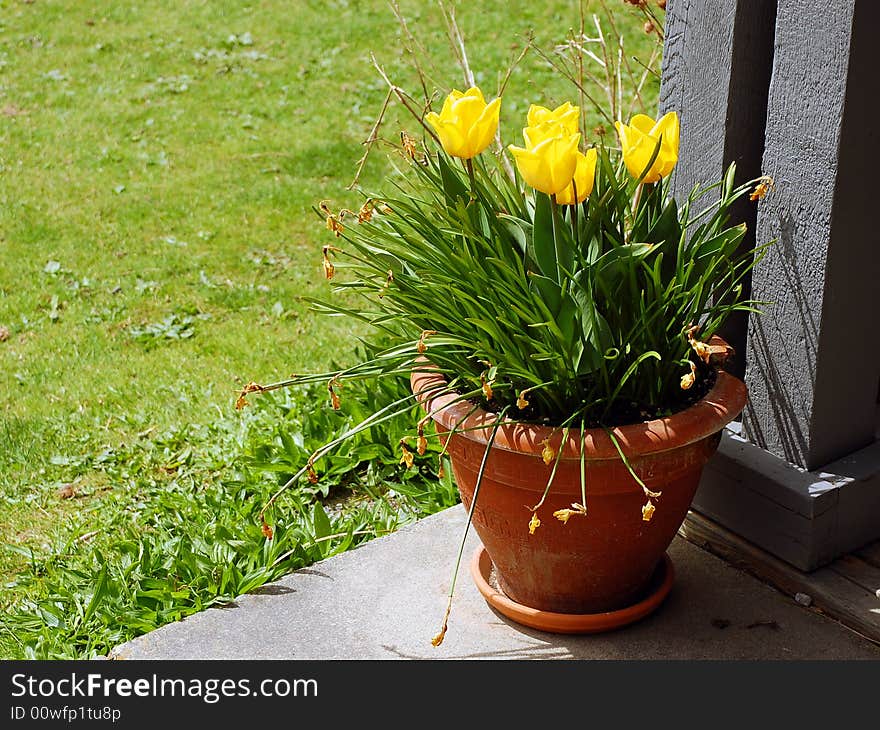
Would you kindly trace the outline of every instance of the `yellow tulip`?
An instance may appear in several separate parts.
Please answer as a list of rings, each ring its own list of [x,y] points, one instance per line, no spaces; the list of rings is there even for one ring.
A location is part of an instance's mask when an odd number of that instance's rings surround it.
[[[565,190],[571,187],[572,180],[576,173],[579,159],[584,156],[577,151],[580,135],[578,131],[580,109],[567,101],[553,110],[537,105],[531,105],[527,115],[528,126],[523,129],[525,148],[509,145],[509,150],[516,160],[517,166],[526,183],[535,189],[550,195],[564,194]],[[583,174],[589,173],[591,189],[593,172],[585,169]]]
[[[560,134],[547,138],[532,147],[520,148],[510,144],[509,149],[525,182],[532,187],[549,195],[554,195],[561,192],[570,185],[576,169],[580,134],[569,135]]]
[[[571,184],[556,196],[557,203],[563,205],[572,205],[583,202],[592,191],[594,186],[595,172],[597,161],[597,150],[593,147],[585,154],[577,153],[577,162],[573,178],[573,184]],[[577,197],[575,201],[575,189]]]
[[[526,143],[526,148],[533,148],[548,138],[560,135],[570,136],[578,133],[579,109],[567,102],[552,111],[544,107],[531,105],[527,115],[528,126],[522,130]]]
[[[551,123],[560,124],[570,134],[578,133],[579,117],[580,111],[578,107],[574,106],[569,102],[566,102],[552,111],[544,107],[537,105],[531,105],[527,115],[528,127],[536,127],[544,124]]]
[[[463,93],[454,89],[447,97],[439,114],[432,112],[425,116],[425,121],[431,125],[436,132],[444,149],[449,155],[465,159],[471,159],[486,149],[495,136],[499,121],[500,105],[500,97],[487,104],[481,91],[475,86]]]
[[[628,126],[620,122],[615,123],[621,145],[624,161],[630,174],[637,179],[645,172],[642,182],[653,183],[670,174],[678,160],[679,142],[679,120],[676,112],[669,112],[656,122],[645,114],[638,114],[632,117]],[[660,147],[656,158],[646,173],[645,171],[659,143]]]

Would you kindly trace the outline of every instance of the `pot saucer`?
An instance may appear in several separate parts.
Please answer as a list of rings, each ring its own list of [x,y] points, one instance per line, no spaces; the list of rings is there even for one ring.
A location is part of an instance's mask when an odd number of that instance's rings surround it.
[[[646,589],[646,595],[639,601],[626,607],[608,612],[581,614],[558,613],[540,610],[515,602],[489,582],[493,567],[491,559],[484,546],[480,545],[475,552],[471,561],[471,575],[479,591],[490,606],[517,623],[546,632],[568,634],[585,634],[605,632],[617,629],[642,619],[657,609],[670,592],[674,579],[674,568],[668,554],[664,554]]]

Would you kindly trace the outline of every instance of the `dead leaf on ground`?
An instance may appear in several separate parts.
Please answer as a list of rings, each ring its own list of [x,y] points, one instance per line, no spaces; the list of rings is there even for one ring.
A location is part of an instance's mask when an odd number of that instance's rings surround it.
[[[28,112],[14,104],[7,104],[0,109],[0,113],[4,116],[10,117],[14,117],[24,115]]]
[[[774,631],[780,630],[780,625],[774,620],[759,620],[750,624],[745,628],[750,629],[761,627],[766,627]]]
[[[57,496],[61,499],[68,499],[72,498],[76,496],[76,490],[73,484],[66,484],[57,489]]]
[[[10,330],[4,326],[0,326],[0,342],[6,342],[10,337]]]

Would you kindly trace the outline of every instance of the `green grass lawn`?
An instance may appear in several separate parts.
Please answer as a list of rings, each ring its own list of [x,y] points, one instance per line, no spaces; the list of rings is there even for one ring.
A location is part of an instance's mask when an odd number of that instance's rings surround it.
[[[340,426],[331,416],[300,412],[307,397],[317,411],[329,409],[319,391],[235,412],[235,392],[248,380],[264,382],[353,360],[358,332],[338,319],[315,318],[299,297],[329,293],[321,271],[320,247],[331,240],[311,208],[323,199],[356,207],[360,196],[346,189],[386,90],[369,62],[370,50],[400,84],[416,89],[397,21],[384,0],[108,2],[0,0],[0,498],[0,576],[0,610],[28,616],[0,633],[0,656],[64,654],[61,642],[38,647],[28,638],[68,626],[64,641],[83,634],[106,601],[103,639],[72,644],[68,653],[83,655],[180,616],[174,609],[184,593],[220,596],[247,590],[291,567],[326,555],[332,532],[313,508],[314,492],[292,497],[310,529],[276,540],[278,553],[269,560],[254,510],[271,485],[258,466],[279,462],[271,453],[289,426],[316,443]],[[549,49],[579,23],[576,2],[463,2],[457,15],[478,81],[489,95],[529,30]],[[152,535],[155,560],[140,565],[142,583],[200,548],[174,543],[178,523],[214,536],[204,563],[192,562],[185,585],[143,587],[149,619],[130,607],[139,602],[101,584],[102,548],[137,551],[141,534]],[[534,53],[512,75],[501,116],[510,140],[530,102],[552,105],[565,100],[565,86]],[[463,83],[448,48],[442,16],[432,3],[400,2],[410,27],[435,59],[431,78],[443,91]],[[416,506],[358,506],[343,530],[369,536],[455,498],[447,482],[440,497],[419,496]],[[646,60],[656,42],[632,8],[612,2],[630,54]],[[230,556],[210,551],[241,538],[237,550],[256,572],[197,589],[193,585]],[[367,190],[388,174],[383,148],[377,148],[360,181]],[[393,446],[382,444],[382,473],[365,481],[409,483],[393,465]],[[403,126],[417,133],[414,121],[397,109],[387,117],[382,134],[393,140]],[[337,465],[364,474],[377,451],[367,448]],[[275,562],[284,543],[300,563]],[[78,595],[58,596],[58,585],[84,586]],[[648,107],[656,101],[657,82],[644,89]]]

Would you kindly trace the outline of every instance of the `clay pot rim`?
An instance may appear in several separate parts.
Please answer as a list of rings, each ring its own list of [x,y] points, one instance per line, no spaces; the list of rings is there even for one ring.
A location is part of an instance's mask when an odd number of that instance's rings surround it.
[[[699,441],[720,431],[741,413],[747,401],[746,383],[719,368],[715,384],[705,396],[689,407],[666,417],[638,423],[610,428],[625,454],[649,455],[678,449]],[[468,417],[475,404],[467,401],[455,402],[458,395],[439,390],[446,381],[444,375],[422,357],[411,373],[411,386],[419,405],[443,428],[449,431],[460,421],[456,435],[481,445],[488,442],[497,415],[479,407]],[[519,453],[540,454],[546,440],[558,452],[562,445],[562,429],[536,424],[522,423],[506,420],[496,434],[493,448]],[[620,459],[619,455],[610,437],[603,428],[590,428],[585,431],[585,457],[591,460]],[[581,429],[570,429],[561,460],[580,460]]]

